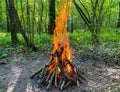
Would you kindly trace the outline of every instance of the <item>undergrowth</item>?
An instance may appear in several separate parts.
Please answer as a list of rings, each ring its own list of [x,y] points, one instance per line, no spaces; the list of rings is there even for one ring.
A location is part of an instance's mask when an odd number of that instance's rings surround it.
[[[105,31],[107,30],[103,29],[100,34],[100,46],[99,46],[100,48],[98,53],[101,55],[107,54],[114,59],[116,63],[120,63],[120,34],[114,31],[115,30],[111,30]],[[72,33],[69,33],[70,43],[71,47],[76,49],[79,50],[83,49],[87,49],[92,51],[93,50],[92,45],[91,36],[89,31],[81,30],[76,30]],[[40,51],[48,51],[52,50],[52,35],[49,35],[45,33],[41,34],[42,35],[35,34],[34,42],[35,46],[39,48]],[[12,50],[11,42],[11,38],[10,33],[2,32],[0,34],[1,39],[0,40],[0,57],[6,57],[9,52],[9,50]],[[24,42],[22,35],[18,33],[17,36],[18,34],[18,39],[19,39],[21,43],[20,47],[23,47],[20,49],[27,49],[23,46],[25,45]]]

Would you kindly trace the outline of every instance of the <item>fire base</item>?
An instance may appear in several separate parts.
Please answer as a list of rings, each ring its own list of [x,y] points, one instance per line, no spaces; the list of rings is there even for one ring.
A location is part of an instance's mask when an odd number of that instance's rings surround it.
[[[48,87],[46,88],[49,89],[53,86],[54,86],[59,89],[61,89],[61,90],[70,86],[71,86],[75,85],[80,86],[80,83],[83,83],[84,78],[83,75],[84,77],[83,73],[79,72],[76,66],[72,66],[74,65],[70,62],[68,62],[72,67],[73,70],[75,74],[75,77],[70,77],[66,71],[64,70],[64,66],[66,66],[62,64],[62,54],[63,50],[61,50],[61,52],[56,51],[53,55],[57,55],[58,59],[58,61],[55,66],[53,70],[54,71],[52,71],[48,69],[51,64],[52,66],[53,62],[53,58],[46,64],[37,71],[30,76],[31,78],[35,78],[33,77],[37,76],[39,77],[38,82],[38,83],[43,84],[44,84]],[[58,71],[58,67],[60,68],[61,72],[61,76],[59,76]]]

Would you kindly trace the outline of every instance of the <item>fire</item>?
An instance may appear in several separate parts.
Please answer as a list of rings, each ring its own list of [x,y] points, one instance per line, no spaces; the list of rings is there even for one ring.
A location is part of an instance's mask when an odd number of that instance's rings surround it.
[[[60,7],[60,11],[56,20],[55,19],[56,25],[56,26],[54,30],[53,43],[54,47],[53,45],[53,53],[57,52],[56,51],[60,52],[62,47],[63,48],[64,48],[62,55],[62,63],[64,66],[64,71],[71,77],[75,77],[75,74],[73,68],[70,64],[71,62],[72,64],[72,57],[70,48],[68,35],[67,28],[67,22],[70,14],[69,12],[69,8],[67,4],[66,3],[62,3]],[[58,61],[58,57],[55,55],[52,56],[53,62],[53,64],[49,66],[49,70],[54,71],[55,66]],[[58,75],[61,75],[61,71],[59,67],[58,68]]]
[[[46,64],[37,71],[31,75],[31,79],[32,78],[37,74],[39,74],[40,75],[36,77],[38,78],[39,76],[39,83],[46,85],[47,85],[47,89],[51,89],[49,88],[53,85],[59,89],[63,89],[71,86],[75,84],[77,84],[78,88],[80,85],[80,83],[84,82],[80,80],[84,79],[82,73],[79,72],[76,66],[72,64],[72,57],[70,47],[68,35],[67,28],[67,23],[69,16],[70,12],[69,14],[68,0],[66,0],[66,3],[62,3],[60,9],[60,11],[56,20],[56,26],[54,30],[53,41],[53,52],[51,54],[51,58],[49,62],[49,63]]]

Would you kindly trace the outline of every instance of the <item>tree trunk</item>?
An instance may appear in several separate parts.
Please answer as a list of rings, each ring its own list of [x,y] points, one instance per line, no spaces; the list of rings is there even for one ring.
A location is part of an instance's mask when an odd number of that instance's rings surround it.
[[[119,8],[118,12],[119,12],[117,25],[117,28],[120,28],[120,1],[119,3]]]
[[[39,6],[42,6],[39,8],[38,15],[39,15],[38,20],[38,32],[40,35],[43,30],[42,26],[43,20],[43,13],[44,9],[43,0],[39,0],[41,1],[37,2]]]
[[[2,23],[2,3],[1,2],[3,1],[0,1],[0,30],[4,29],[1,27],[3,26]]]
[[[8,10],[10,21],[10,29],[11,35],[12,45],[17,45],[15,44],[19,43],[19,41],[17,37],[17,32],[16,28],[17,26],[16,25],[17,21],[16,21],[14,13],[13,15],[14,10],[13,7],[14,5],[13,0],[8,1],[10,0],[7,1],[9,2],[6,2],[7,8],[8,6]]]
[[[48,32],[49,34],[53,34],[53,31],[55,27],[55,0],[49,0],[49,19]]]
[[[93,48],[95,53],[98,51],[99,43],[99,35],[98,31],[100,30],[95,29],[93,31],[92,29],[91,35]]]
[[[73,33],[74,27],[73,23],[74,24],[73,22],[74,18],[73,14],[72,13],[68,22],[68,31],[72,33]]]
[[[9,16],[8,7],[7,0],[5,0],[6,6],[6,22],[7,28],[7,32],[10,32],[10,21]]]

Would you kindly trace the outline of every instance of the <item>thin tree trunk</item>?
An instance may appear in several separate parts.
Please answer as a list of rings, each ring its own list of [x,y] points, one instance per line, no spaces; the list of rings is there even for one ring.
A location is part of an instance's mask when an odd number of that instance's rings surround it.
[[[118,12],[119,12],[117,25],[117,28],[120,28],[120,1],[119,3],[119,8]]]
[[[14,13],[13,15],[14,10],[13,7],[14,5],[13,0],[8,0],[8,2],[6,2],[6,4],[8,8],[9,15],[10,21],[10,28],[11,36],[12,44],[15,45],[18,43],[19,43],[19,41],[17,37],[17,31],[16,27],[18,27],[16,25],[17,21],[16,21]]]
[[[6,8],[6,22],[7,28],[7,32],[10,32],[10,21],[9,16],[8,7],[7,0],[5,0]]]
[[[35,8],[36,4],[36,0],[33,0],[34,6],[33,5],[32,18],[32,25],[31,30],[32,28],[31,33],[31,42],[34,43],[34,39],[35,27],[35,14],[36,6]]]
[[[26,30],[26,27],[25,23],[24,14],[23,2],[22,1],[24,0],[20,0],[21,10],[21,21],[23,25],[23,29]]]
[[[49,0],[49,21],[48,32],[49,34],[53,34],[53,31],[55,27],[55,0]]]
[[[38,20],[38,32],[40,35],[43,30],[42,26],[43,20],[42,16],[43,18],[43,13],[44,9],[43,0],[40,0],[40,2],[38,2],[38,5],[42,7],[39,8],[38,15],[39,15]]]
[[[0,30],[3,30],[3,28],[2,25],[3,27],[2,20],[2,16],[3,18],[2,11],[2,1],[0,1]]]

